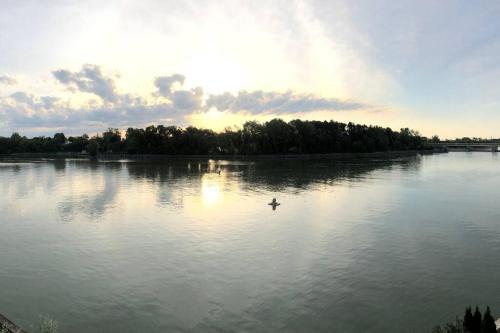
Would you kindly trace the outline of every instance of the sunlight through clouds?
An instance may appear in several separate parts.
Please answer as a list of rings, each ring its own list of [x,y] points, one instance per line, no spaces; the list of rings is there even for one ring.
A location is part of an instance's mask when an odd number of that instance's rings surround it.
[[[480,7],[469,2],[439,3],[430,0],[396,2],[296,0],[237,2],[227,0],[107,1],[88,0],[83,2],[3,2],[0,14],[0,31],[10,32],[0,35],[0,119],[2,135],[22,128],[28,134],[45,133],[64,128],[71,131],[97,131],[108,126],[137,126],[169,120],[185,127],[193,119],[207,124],[216,123],[218,128],[239,124],[230,121],[244,118],[243,113],[263,118],[268,116],[247,110],[234,113],[223,111],[224,117],[203,109],[210,96],[237,95],[244,91],[283,94],[291,90],[295,96],[309,96],[329,100],[351,101],[372,107],[353,114],[346,119],[395,127],[419,126],[428,136],[438,129],[432,125],[447,120],[446,126],[438,128],[444,133],[466,133],[467,123],[486,134],[496,132],[492,120],[500,120],[495,105],[499,104],[496,74],[500,69],[495,60],[500,52],[499,22],[500,5],[487,1]],[[13,106],[10,95],[21,91],[37,99],[57,97],[65,110],[33,109],[27,114],[38,119],[36,124],[21,122],[23,106]],[[182,89],[165,101],[156,96],[154,78],[179,73],[185,77]],[[82,110],[93,113],[87,124],[60,126],[41,121],[48,114],[62,114],[68,118],[85,118]],[[168,115],[141,116],[141,122],[127,116],[132,104],[137,115],[142,106],[168,111]],[[325,110],[305,110],[291,112],[302,118]],[[102,72],[90,82],[88,75],[98,73],[81,66],[92,66]],[[323,113],[330,120],[338,115]],[[58,80],[50,74],[55,71],[59,76]],[[373,116],[373,109],[377,110],[378,118]],[[105,104],[104,112],[96,111]],[[279,112],[284,118],[291,114]]]
[[[3,120],[3,132],[13,131],[21,127],[33,133],[41,133],[57,131],[63,131],[69,134],[73,133],[93,131],[97,132],[112,127],[123,129],[133,126],[146,126],[160,123],[164,124],[189,125],[194,116],[206,124],[216,120],[213,128],[218,130],[223,127],[241,124],[245,115],[257,117],[261,115],[274,116],[299,115],[315,111],[357,111],[372,107],[353,101],[346,101],[290,91],[283,92],[271,91],[240,91],[236,94],[227,92],[217,95],[205,95],[203,87],[185,87],[185,76],[177,73],[154,78],[155,90],[144,96],[120,91],[116,87],[120,77],[116,74],[110,74],[97,65],[85,64],[78,70],[59,69],[52,72],[55,79],[59,82],[61,90],[71,95],[38,96],[29,92],[19,91],[0,98],[0,114]],[[221,115],[235,115],[236,117],[221,117]],[[229,123],[229,118],[236,122]]]

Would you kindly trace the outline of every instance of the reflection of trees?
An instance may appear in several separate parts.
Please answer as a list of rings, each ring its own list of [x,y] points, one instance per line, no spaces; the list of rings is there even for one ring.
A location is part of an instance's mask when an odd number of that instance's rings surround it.
[[[139,179],[157,182],[168,182],[173,180],[177,180],[185,178],[194,179],[201,179],[201,176],[209,172],[215,172],[219,166],[219,163],[204,159],[176,159],[171,161],[160,160],[151,162],[145,161],[138,161],[127,163],[125,163],[130,176],[135,179]]]
[[[261,187],[268,190],[278,191],[307,189],[316,185],[331,185],[342,180],[350,180],[355,181],[363,178],[366,174],[379,169],[390,169],[396,167],[408,170],[420,164],[420,158],[415,156],[396,159],[380,159],[366,158],[344,159],[318,159],[308,160],[304,159],[272,161],[260,161],[247,171],[242,174],[243,185],[253,187]]]
[[[72,193],[64,195],[58,206],[60,216],[66,221],[83,212],[93,219],[99,218],[114,201],[120,189],[120,178],[124,176],[129,178],[131,187],[136,182],[149,182],[159,205],[182,206],[185,195],[199,195],[203,178],[208,172],[217,178],[217,171],[221,170],[221,186],[228,188],[239,188],[246,192],[274,191],[279,192],[295,192],[310,189],[318,186],[331,185],[341,181],[357,181],[364,178],[368,173],[378,170],[397,168],[404,172],[412,172],[419,168],[422,159],[418,155],[393,159],[381,158],[305,159],[271,159],[234,161],[228,160],[217,161],[206,159],[180,159],[145,161],[102,161],[82,159],[66,159],[44,160],[43,163],[31,163],[23,162],[3,163],[1,169],[16,173],[21,172],[24,167],[29,167],[34,173],[33,177],[23,177],[16,182],[19,193],[26,193],[33,185],[29,179],[33,178],[38,180],[47,192],[57,190],[57,174],[64,172],[64,177],[79,177],[88,172],[93,185],[90,193],[78,194]],[[55,172],[48,172],[51,164]],[[73,167],[78,172],[73,172]],[[124,169],[128,172],[123,174]]]
[[[388,169],[397,167],[403,170],[411,170],[417,168],[420,164],[420,158],[415,156],[395,159],[356,158],[334,159],[293,159],[245,161],[178,160],[166,162],[139,162],[127,163],[127,170],[130,176],[136,179],[148,180],[173,189],[178,188],[175,183],[182,182],[181,189],[192,186],[199,187],[202,175],[208,172],[215,172],[220,169],[225,177],[223,181],[238,181],[243,189],[252,191],[269,190],[275,191],[298,190],[307,189],[315,185],[329,185],[341,180],[356,180],[364,177],[364,175],[378,169]]]
[[[14,173],[19,173],[21,170],[21,166],[16,164],[10,165],[12,164],[4,164],[0,165],[0,170],[9,170],[13,172]]]
[[[2,158],[0,161],[0,172],[2,177],[6,177],[7,181],[11,177],[15,177],[15,182],[8,182],[10,181],[1,182],[3,186],[12,187],[16,192],[16,197],[21,199],[38,187],[42,188],[46,192],[51,192],[55,185],[55,174],[47,171],[53,169],[57,172],[57,170],[61,170],[61,165],[55,166],[54,160],[29,160],[10,158]],[[4,191],[8,191],[6,187]]]
[[[140,161],[126,163],[126,167],[130,177],[137,181],[145,181],[154,183],[156,194],[158,204],[162,206],[166,205],[182,207],[184,196],[188,194],[196,195],[200,190],[203,175],[209,172],[215,172],[214,164],[206,160],[186,160],[182,159],[167,162],[163,161],[148,162]]]
[[[56,159],[50,161],[53,165],[56,172],[64,172],[64,171],[66,167],[66,160],[61,158]]]
[[[94,179],[103,179],[103,185],[100,189],[96,187],[96,193],[89,194],[71,195],[64,198],[58,205],[59,214],[63,220],[72,220],[77,213],[85,212],[92,220],[97,219],[103,215],[108,207],[113,203],[119,190],[119,184],[116,177],[122,168],[122,164],[118,162],[108,163],[99,163],[95,161],[75,160],[72,164],[79,170],[84,171],[89,169]]]

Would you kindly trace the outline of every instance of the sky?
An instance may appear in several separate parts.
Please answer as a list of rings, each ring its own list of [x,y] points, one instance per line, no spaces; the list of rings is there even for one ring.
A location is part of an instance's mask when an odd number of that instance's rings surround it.
[[[285,119],[332,120],[386,126],[396,129],[409,127],[429,136],[436,134],[443,138],[464,137],[500,137],[500,46],[500,1],[354,0],[345,1],[293,0],[282,1],[170,0],[73,1],[0,0],[0,136],[16,132],[29,136],[46,135],[62,132],[72,135],[93,134],[109,128],[143,127],[153,124],[208,127],[218,131],[251,120],[264,121],[277,117]]]

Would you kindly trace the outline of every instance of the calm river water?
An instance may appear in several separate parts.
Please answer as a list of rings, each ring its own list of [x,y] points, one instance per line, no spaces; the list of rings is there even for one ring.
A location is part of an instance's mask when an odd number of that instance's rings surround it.
[[[0,312],[26,328],[38,324],[40,315],[48,315],[58,321],[61,332],[427,332],[435,325],[455,318],[468,305],[490,305],[496,318],[500,313],[500,155],[491,153],[451,153],[391,159],[369,158],[334,160],[239,161],[177,160],[168,162],[13,159],[0,159]],[[274,211],[267,203],[275,197],[282,204]]]

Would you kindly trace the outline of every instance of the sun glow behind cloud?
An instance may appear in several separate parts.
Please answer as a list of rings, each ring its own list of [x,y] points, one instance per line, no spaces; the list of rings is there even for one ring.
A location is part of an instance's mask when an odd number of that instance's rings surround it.
[[[196,119],[217,130],[230,125],[238,125],[251,116],[258,119],[290,116],[299,117],[315,111],[339,112],[344,111],[357,112],[374,107],[357,101],[328,98],[309,93],[302,93],[291,90],[283,91],[241,90],[236,93],[228,91],[218,94],[206,93],[204,87],[197,86],[191,87],[187,86],[185,76],[178,73],[154,77],[154,90],[147,95],[125,92],[119,89],[117,83],[121,78],[119,74],[107,71],[100,66],[93,64],[85,64],[79,70],[57,69],[52,71],[54,79],[58,81],[61,94],[43,96],[21,91],[0,98],[0,112],[4,119],[3,131],[20,127],[26,127],[36,132],[51,130],[78,134],[89,129],[100,131],[112,127],[123,129],[131,126],[140,127],[156,124],[190,125]]]
[[[163,14],[168,6],[160,2],[150,2],[146,5],[132,2],[126,4],[110,2],[102,5],[91,1],[84,8],[68,4],[59,8],[50,7],[52,16],[57,11],[73,20],[64,21],[65,28],[49,24],[46,31],[63,31],[57,37],[65,41],[63,48],[61,44],[53,44],[55,57],[46,60],[44,65],[49,71],[60,70],[61,76],[56,78],[68,88],[54,85],[54,78],[44,79],[46,87],[20,84],[35,99],[47,96],[58,98],[58,103],[66,105],[64,109],[50,110],[39,105],[29,110],[30,120],[23,126],[20,106],[9,104],[8,112],[4,111],[4,132],[16,130],[16,126],[32,127],[34,132],[50,132],[50,121],[43,121],[44,114],[65,115],[53,126],[54,130],[79,131],[97,131],[107,127],[142,126],[152,123],[176,122],[180,125],[196,124],[220,130],[228,126],[239,125],[245,120],[255,118],[264,120],[274,117],[306,117],[312,110],[293,107],[276,110],[259,110],[257,114],[247,102],[247,110],[215,110],[193,109],[191,113],[180,114],[166,101],[159,100],[154,95],[153,77],[178,72],[185,76],[185,94],[199,85],[205,94],[200,106],[213,94],[239,94],[241,90],[278,94],[293,90],[296,96],[314,94],[315,98],[332,98],[349,99],[362,91],[350,87],[346,78],[352,75],[369,79],[370,71],[364,68],[367,73],[358,72],[359,66],[349,66],[354,61],[361,62],[355,51],[328,37],[322,22],[315,19],[310,4],[303,1],[259,4],[241,3],[237,5],[226,2],[207,2],[205,6],[197,6],[196,2],[183,4],[170,11],[168,17]],[[88,87],[88,78],[77,70],[83,64],[90,64],[103,73],[102,79],[113,83],[113,90],[103,91],[104,85]],[[138,116],[140,107],[156,109],[150,116]],[[383,86],[385,82],[376,76],[378,87]],[[105,114],[117,113],[106,122]],[[63,73],[71,73],[72,79],[63,77]],[[80,124],[72,124],[76,118],[81,119]],[[130,119],[131,112],[138,114]],[[166,111],[160,117],[160,109]],[[334,107],[336,112],[343,107]]]
[[[384,0],[377,4],[364,0],[359,2],[310,0],[233,2],[228,0],[144,1],[106,1],[88,0],[83,2],[63,1],[52,3],[2,3],[0,14],[0,37],[0,93],[2,134],[15,130],[34,134],[30,124],[21,122],[21,108],[5,108],[5,102],[12,94],[21,91],[36,98],[55,97],[68,108],[55,112],[63,116],[56,125],[36,124],[47,131],[72,127],[63,125],[67,113],[97,106],[102,100],[82,91],[75,93],[63,88],[49,73],[60,68],[77,72],[83,64],[95,64],[114,80],[118,95],[141,99],[140,105],[156,105],[154,78],[180,72],[185,78],[184,90],[203,87],[205,101],[209,95],[244,91],[291,92],[330,99],[352,100],[372,107],[354,112],[319,110],[274,114],[281,117],[322,118],[401,127],[417,127],[426,134],[481,132],[496,133],[493,119],[498,120],[498,74],[500,70],[495,60],[500,52],[499,4],[487,1],[480,7],[464,1],[439,3],[431,1],[395,2]],[[251,113],[226,111],[222,113],[194,112],[181,119],[177,113],[159,117],[141,117],[142,121],[112,123],[131,106],[123,103],[105,108],[107,113],[118,112],[106,122],[100,112],[100,126],[136,126],[168,120],[183,120],[179,125],[207,124],[215,129],[237,124],[248,116],[266,120],[272,113]],[[52,111],[39,108],[31,111],[41,116]],[[98,130],[84,124],[74,131]]]

